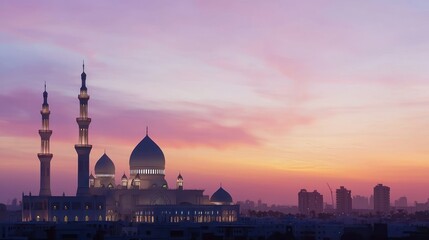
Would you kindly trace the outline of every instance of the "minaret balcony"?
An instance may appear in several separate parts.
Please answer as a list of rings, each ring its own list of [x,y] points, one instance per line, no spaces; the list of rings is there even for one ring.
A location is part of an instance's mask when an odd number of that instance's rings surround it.
[[[92,148],[92,145],[88,144],[75,144],[75,149],[78,155],[84,155],[89,154]]]
[[[39,134],[41,138],[45,140],[45,139],[49,139],[52,134],[52,130],[39,130]]]
[[[51,159],[53,156],[53,154],[51,153],[39,153],[37,154],[39,159],[42,160],[51,160]]]
[[[81,91],[79,95],[78,94],[78,99],[87,99],[87,101],[90,97],[87,93],[86,91]]]
[[[80,128],[88,128],[89,125],[91,121],[91,118],[85,118],[79,117],[77,118],[76,119],[76,120]]]
[[[39,112],[43,115],[49,115],[50,114],[50,110],[48,108],[44,108]]]

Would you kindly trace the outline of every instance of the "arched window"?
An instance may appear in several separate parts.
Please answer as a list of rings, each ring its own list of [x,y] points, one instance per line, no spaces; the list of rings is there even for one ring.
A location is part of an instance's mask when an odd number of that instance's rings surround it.
[[[64,216],[64,222],[68,222],[68,216]]]
[[[102,221],[103,220],[101,215],[99,215],[98,220],[98,221]]]
[[[85,217],[85,221],[89,221],[89,216],[87,214]]]
[[[75,216],[74,221],[78,221],[78,216]]]
[[[57,217],[55,216],[53,216],[52,220],[53,222],[57,222]]]

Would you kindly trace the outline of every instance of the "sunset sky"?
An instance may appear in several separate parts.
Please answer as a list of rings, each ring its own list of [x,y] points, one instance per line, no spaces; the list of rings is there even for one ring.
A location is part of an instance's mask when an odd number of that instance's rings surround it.
[[[180,171],[184,179],[185,188],[204,189],[209,196],[221,185],[230,192],[234,200],[260,199],[271,204],[297,204],[297,194],[301,188],[322,192],[325,202],[331,202],[327,182],[334,188],[344,186],[352,191],[352,195],[371,195],[374,185],[381,183],[391,187],[391,202],[406,194],[409,203],[427,201],[429,193],[429,0],[397,1],[393,0],[365,1],[129,1],[0,1],[0,202],[7,202],[16,197],[20,200],[22,192],[38,194],[40,137],[42,92],[46,80],[51,112],[51,151],[54,156],[51,163],[51,187],[53,194],[75,195],[77,182],[77,156],[74,146],[78,139],[78,98],[83,58],[87,75],[90,117],[91,169],[105,151],[116,164],[117,183],[124,172],[129,176],[129,157],[133,149],[145,135],[146,125],[152,139],[162,148],[166,158],[166,178],[170,187],[175,187],[175,179]]]

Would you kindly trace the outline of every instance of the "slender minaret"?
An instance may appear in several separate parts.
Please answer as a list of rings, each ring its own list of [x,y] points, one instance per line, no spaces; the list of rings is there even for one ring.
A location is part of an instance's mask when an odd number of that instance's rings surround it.
[[[45,85],[45,90],[43,94],[44,101],[42,105],[42,109],[40,112],[42,116],[42,128],[38,131],[41,138],[41,152],[37,154],[40,161],[40,189],[39,196],[51,196],[50,183],[50,162],[53,156],[50,152],[50,137],[52,133],[52,130],[49,130],[49,116],[50,114],[49,105],[47,101],[48,94],[46,90],[46,82]]]
[[[80,116],[76,120],[78,124],[79,128],[79,142],[75,146],[76,151],[78,155],[78,179],[77,196],[85,195],[89,195],[89,157],[92,145],[88,144],[88,128],[92,118],[88,118],[88,105],[89,95],[87,94],[86,79],[86,74],[84,71],[84,63],[83,65],[83,71],[81,75],[81,79],[82,83],[78,97],[80,104]]]

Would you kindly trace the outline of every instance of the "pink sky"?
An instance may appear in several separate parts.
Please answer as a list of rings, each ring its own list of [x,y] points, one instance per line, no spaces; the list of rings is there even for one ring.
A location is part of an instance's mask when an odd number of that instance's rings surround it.
[[[313,1],[309,4],[298,1],[226,1],[130,1],[126,4],[113,1],[25,1],[0,1],[0,77],[1,81],[0,104],[0,202],[7,202],[25,192],[39,193],[39,162],[37,158],[40,142],[37,132],[40,127],[43,84],[47,81],[51,114],[52,190],[54,194],[75,195],[77,160],[74,145],[77,141],[78,90],[80,85],[81,61],[85,59],[90,99],[90,142],[93,146],[91,157],[91,170],[105,149],[115,163],[118,177],[129,171],[128,162],[131,151],[143,137],[147,125],[152,139],[158,143],[166,156],[166,180],[174,188],[176,175],[181,172],[185,180],[185,188],[205,189],[210,195],[222,184],[232,195],[234,200],[257,199],[276,204],[297,204],[297,192],[302,188],[319,191],[330,202],[327,181],[334,189],[342,185],[352,190],[352,195],[370,195],[374,186],[379,183],[391,186],[391,202],[405,194],[411,202],[428,200],[429,144],[429,5],[426,1]]]

